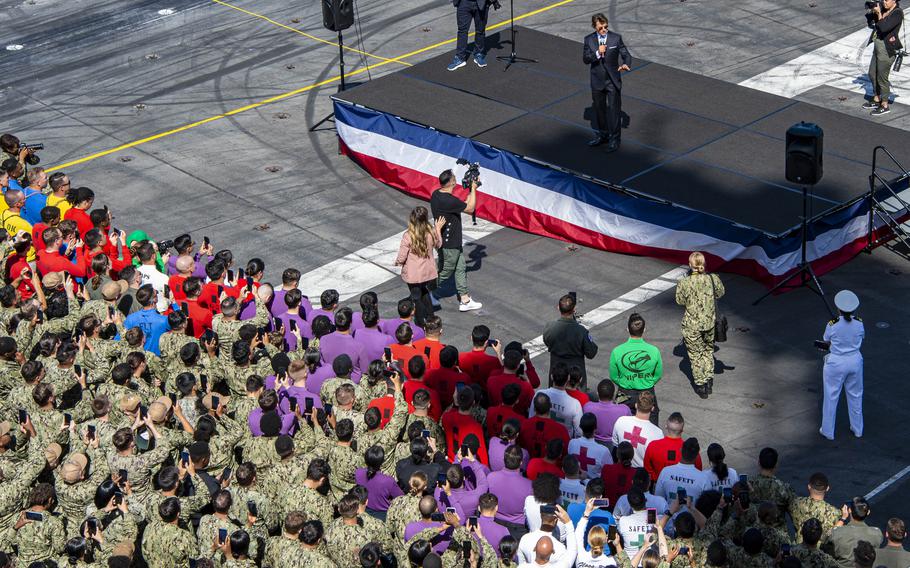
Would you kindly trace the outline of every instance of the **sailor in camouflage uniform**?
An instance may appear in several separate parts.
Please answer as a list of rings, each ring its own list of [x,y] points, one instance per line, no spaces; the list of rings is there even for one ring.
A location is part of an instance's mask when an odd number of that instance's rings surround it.
[[[714,368],[714,351],[715,301],[724,295],[725,290],[720,278],[713,274],[706,274],[704,254],[695,251],[689,258],[690,274],[679,281],[676,291],[676,303],[685,307],[681,329],[691,365],[696,392],[701,398],[706,398],[712,393]]]
[[[810,478],[808,487],[809,497],[797,497],[790,503],[789,512],[795,527],[802,527],[804,522],[813,517],[821,523],[823,537],[827,537],[841,516],[840,510],[825,501],[825,496],[829,489],[828,479],[823,473],[815,473]],[[801,532],[796,538],[797,543],[802,542]]]

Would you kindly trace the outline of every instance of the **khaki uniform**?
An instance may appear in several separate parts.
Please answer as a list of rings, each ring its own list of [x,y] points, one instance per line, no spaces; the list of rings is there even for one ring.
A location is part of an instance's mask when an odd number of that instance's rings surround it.
[[[714,345],[715,299],[724,296],[725,290],[720,278],[715,275],[701,274],[692,274],[679,281],[676,291],[676,303],[685,307],[681,330],[691,364],[694,382],[699,386],[707,384],[714,374]]]
[[[822,500],[815,500],[810,497],[797,497],[791,503],[789,510],[796,532],[795,543],[802,543],[802,535],[799,533],[803,523],[810,518],[815,518],[820,521],[823,532],[822,542],[828,536],[838,520],[840,519],[841,511],[826,502]]]
[[[159,522],[147,525],[144,533],[141,545],[142,555],[150,568],[174,568],[180,566],[188,566],[190,558],[196,558],[197,548],[196,541],[190,532],[176,525]]]

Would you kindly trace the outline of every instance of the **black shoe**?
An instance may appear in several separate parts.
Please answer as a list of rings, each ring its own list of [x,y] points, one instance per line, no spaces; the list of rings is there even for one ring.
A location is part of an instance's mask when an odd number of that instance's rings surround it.
[[[878,108],[881,104],[872,100],[868,100],[863,103],[862,108],[866,110],[872,110]]]
[[[695,385],[695,393],[702,399],[709,399],[709,393],[706,385]]]
[[[713,394],[713,377],[711,380],[710,378],[708,382],[705,386],[706,393],[709,395]]]
[[[609,143],[606,149],[605,149],[607,153],[610,153],[615,152],[619,149],[620,145],[618,142],[613,142]]]
[[[606,138],[601,136],[597,136],[591,140],[586,144],[591,147],[595,147],[600,145],[606,142]]]
[[[890,107],[879,106],[879,107],[872,111],[871,114],[873,116],[878,116],[890,113],[891,112]]]

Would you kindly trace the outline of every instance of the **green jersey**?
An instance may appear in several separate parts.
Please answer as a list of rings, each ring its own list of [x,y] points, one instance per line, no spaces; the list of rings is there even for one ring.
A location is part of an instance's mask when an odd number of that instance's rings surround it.
[[[662,375],[662,362],[659,349],[640,338],[631,338],[613,349],[610,358],[610,379],[621,388],[640,390],[652,388],[660,379]]]

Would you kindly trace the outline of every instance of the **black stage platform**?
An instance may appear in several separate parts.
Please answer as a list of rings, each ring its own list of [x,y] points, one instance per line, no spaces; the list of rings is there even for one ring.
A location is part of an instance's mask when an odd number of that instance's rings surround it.
[[[391,114],[657,198],[712,214],[775,236],[797,225],[801,209],[801,190],[784,179],[784,135],[787,128],[800,120],[816,123],[825,130],[824,178],[813,190],[811,214],[818,214],[867,192],[873,148],[880,143],[893,150],[903,148],[908,138],[905,132],[851,116],[636,58],[631,72],[624,75],[623,111],[628,117],[620,151],[612,154],[585,145],[592,136],[593,119],[587,66],[582,62],[582,43],[518,27],[519,55],[539,59],[537,64],[515,64],[507,71],[494,57],[511,51],[507,31],[487,37],[489,66],[481,70],[472,63],[452,73],[445,70],[452,57],[450,52],[338,94],[337,98]],[[635,56],[635,38],[624,38]]]

